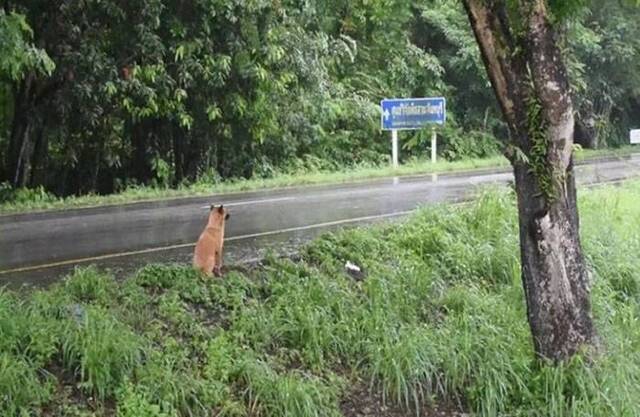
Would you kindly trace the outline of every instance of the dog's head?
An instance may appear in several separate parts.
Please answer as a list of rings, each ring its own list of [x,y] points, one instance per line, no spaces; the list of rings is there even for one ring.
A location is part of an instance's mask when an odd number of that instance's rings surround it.
[[[225,221],[229,219],[230,215],[228,211],[224,207],[223,205],[218,206],[212,205],[210,207],[209,221],[209,225],[220,226],[224,225]]]

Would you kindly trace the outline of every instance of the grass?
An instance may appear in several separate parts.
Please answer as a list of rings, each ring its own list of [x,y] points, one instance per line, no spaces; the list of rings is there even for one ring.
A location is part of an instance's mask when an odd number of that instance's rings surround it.
[[[140,186],[128,188],[121,192],[109,195],[88,195],[59,198],[40,189],[32,190],[20,190],[12,192],[10,198],[0,202],[0,215],[5,214],[109,205],[186,197],[207,196],[214,194],[230,193],[255,190],[273,189],[307,185],[335,184],[395,176],[402,176],[472,170],[476,169],[508,167],[509,163],[503,156],[496,156],[491,158],[475,159],[468,159],[457,161],[440,161],[435,164],[420,160],[413,160],[395,169],[388,166],[363,166],[337,171],[318,171],[286,173],[277,173],[271,178],[233,179],[217,182],[212,182],[204,179],[194,184],[181,186],[175,189]],[[616,149],[580,150],[576,153],[576,159],[581,160],[606,156],[623,156],[634,152],[637,148],[628,146]]]
[[[205,279],[185,265],[148,265],[122,282],[94,268],[82,268],[54,287],[19,294],[6,290],[0,293],[0,416],[31,415],[68,416],[213,416],[307,417],[355,415],[346,402],[362,412],[378,397],[397,415],[427,415],[438,405],[480,416],[640,416],[640,281],[640,207],[640,181],[602,187],[581,193],[582,240],[593,275],[593,307],[604,352],[590,364],[580,357],[558,368],[534,361],[519,272],[517,225],[513,195],[505,189],[488,190],[471,206],[426,208],[402,222],[327,234],[304,247],[300,261],[268,257],[258,269],[230,272],[221,280]],[[346,260],[363,267],[365,279],[355,280],[343,270]]]

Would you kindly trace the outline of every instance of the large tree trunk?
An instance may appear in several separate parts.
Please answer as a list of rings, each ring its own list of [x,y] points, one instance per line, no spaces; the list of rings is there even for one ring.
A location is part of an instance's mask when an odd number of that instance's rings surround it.
[[[528,319],[532,333],[535,351],[539,357],[556,361],[565,361],[583,348],[594,344],[596,337],[591,314],[589,295],[589,279],[579,239],[579,222],[572,159],[574,127],[573,110],[566,73],[553,28],[550,24],[545,0],[519,0],[519,23],[514,23],[504,0],[464,0],[464,4],[494,90],[510,130],[512,140],[504,149],[514,165],[519,214],[522,278],[526,298]],[[515,34],[517,26],[526,30],[525,36]]]
[[[516,162],[515,171],[520,230],[522,278],[527,304],[527,316],[532,332],[535,351],[540,357],[560,361],[571,357],[584,346],[592,344],[595,334],[590,312],[589,289],[589,278],[582,253],[579,237],[579,225],[574,177],[570,174],[566,183],[566,192],[546,208],[541,200],[537,180],[526,164]]]

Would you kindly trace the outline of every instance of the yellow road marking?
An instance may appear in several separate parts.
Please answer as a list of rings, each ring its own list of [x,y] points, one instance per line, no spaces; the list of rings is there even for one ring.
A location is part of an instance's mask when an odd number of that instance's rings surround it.
[[[195,243],[187,243],[154,248],[116,253],[90,257],[80,258],[31,266],[0,271],[0,275],[5,275],[15,273],[27,272],[42,269],[46,269],[74,264],[84,263],[129,256],[145,254],[195,246]],[[228,242],[280,234],[285,233],[308,230],[370,220],[403,216],[415,211],[413,210],[377,215],[346,219],[303,226],[276,230],[230,237],[224,240]]]
[[[152,253],[195,246],[195,243],[187,243],[161,247],[103,255],[62,261],[0,271],[0,276],[15,273],[19,273],[62,266],[103,260],[136,255]],[[234,241],[300,231],[310,230],[314,229],[370,220],[397,217],[409,214],[416,210],[407,210],[404,211],[379,215],[375,215],[314,224],[310,225],[244,235],[231,237],[224,239],[227,241]],[[620,183],[633,177],[593,182],[589,183],[584,183],[579,185],[590,187],[600,185]],[[452,203],[451,205],[459,205],[469,203],[463,202]]]

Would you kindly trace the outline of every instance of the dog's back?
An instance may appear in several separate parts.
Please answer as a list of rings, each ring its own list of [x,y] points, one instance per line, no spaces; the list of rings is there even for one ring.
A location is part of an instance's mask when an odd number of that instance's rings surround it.
[[[211,206],[208,223],[204,230],[201,234],[195,248],[193,262],[194,267],[209,276],[213,274],[220,276],[221,272],[223,252],[225,220],[230,216],[222,206],[218,207]]]

